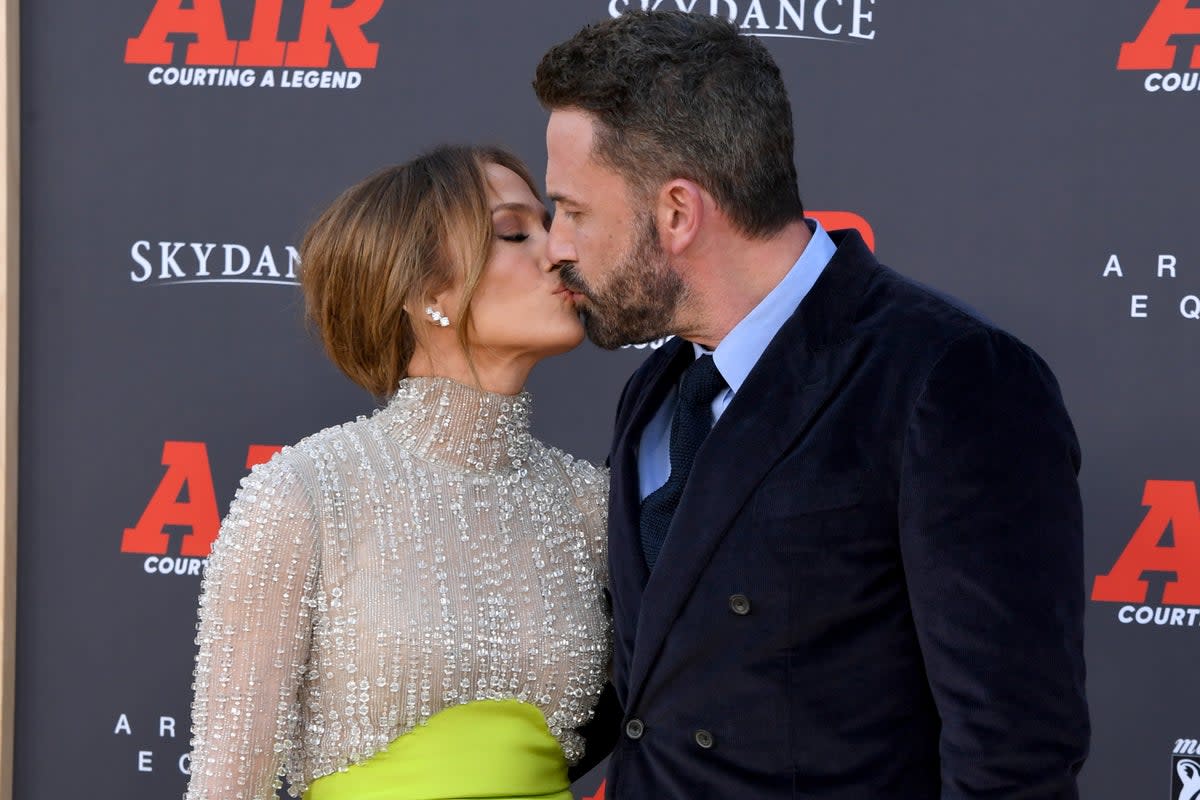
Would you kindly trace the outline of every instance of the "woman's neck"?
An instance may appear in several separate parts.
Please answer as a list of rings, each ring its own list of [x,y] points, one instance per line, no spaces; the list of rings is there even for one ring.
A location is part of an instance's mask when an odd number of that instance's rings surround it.
[[[441,376],[409,376],[402,380],[388,403],[375,416],[385,431],[416,455],[428,461],[464,470],[490,472],[519,468],[526,463],[532,441],[530,430],[531,396],[525,392],[512,396],[491,392]]]
[[[408,377],[437,377],[446,378],[467,386],[473,386],[487,392],[513,396],[522,391],[535,362],[527,357],[517,356],[506,358],[492,354],[478,355],[469,361],[461,349],[433,351],[419,345],[405,370]]]

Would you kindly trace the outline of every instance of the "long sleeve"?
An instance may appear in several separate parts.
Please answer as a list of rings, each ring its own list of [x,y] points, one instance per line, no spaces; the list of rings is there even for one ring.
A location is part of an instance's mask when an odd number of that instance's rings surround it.
[[[979,330],[953,343],[933,370],[912,413],[905,441],[900,504],[900,539],[913,615],[941,725],[942,800],[1073,800],[1079,796],[1075,778],[1088,749],[1089,725],[1084,689],[1082,515],[1076,476],[1079,462],[1078,444],[1051,373],[1032,351],[1003,333]]]
[[[599,584],[605,597],[605,617],[611,617],[611,601],[608,588],[608,546],[607,531],[609,484],[609,469],[592,465],[588,460],[564,458],[566,473],[576,504],[583,516],[585,533]],[[579,780],[611,753],[617,742],[623,713],[611,680],[605,686],[592,712],[591,719],[578,730],[585,744],[584,753],[581,759],[570,767],[569,776],[572,781]],[[608,668],[611,677],[611,661]]]
[[[606,587],[608,580],[607,543],[607,531],[609,484],[609,471],[605,468],[597,467],[585,460],[565,456],[565,469],[577,506],[583,515],[586,534],[597,566],[600,584]]]
[[[194,688],[191,775],[186,800],[265,800],[274,796],[285,759],[300,746],[298,691],[308,657],[318,565],[316,519],[311,499],[296,469],[287,462],[287,450],[243,479],[206,566],[201,592]]]

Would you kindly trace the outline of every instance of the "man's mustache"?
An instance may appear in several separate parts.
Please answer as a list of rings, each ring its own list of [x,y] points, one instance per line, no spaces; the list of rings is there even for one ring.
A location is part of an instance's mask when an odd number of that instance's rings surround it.
[[[585,296],[591,299],[590,289],[586,283],[578,273],[576,262],[560,262],[557,266],[562,283],[571,291]]]

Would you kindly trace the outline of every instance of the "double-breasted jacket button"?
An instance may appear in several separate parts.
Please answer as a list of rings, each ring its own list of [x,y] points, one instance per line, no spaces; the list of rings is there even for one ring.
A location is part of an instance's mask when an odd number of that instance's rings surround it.
[[[738,593],[729,597],[729,606],[733,613],[742,616],[749,614],[751,608],[749,599],[743,594]]]
[[[641,738],[644,732],[644,724],[640,719],[632,718],[627,723],[625,727],[625,734],[631,739],[636,740]]]
[[[703,749],[710,749],[714,746],[715,742],[713,735],[709,731],[702,729],[695,731],[694,738],[695,742]]]

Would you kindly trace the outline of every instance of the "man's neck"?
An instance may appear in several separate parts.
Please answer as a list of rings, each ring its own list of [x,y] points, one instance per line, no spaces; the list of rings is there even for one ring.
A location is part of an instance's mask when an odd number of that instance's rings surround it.
[[[813,236],[804,220],[798,220],[768,239],[748,239],[740,237],[728,237],[718,246],[711,246],[700,261],[689,269],[689,297],[677,317],[677,335],[709,349],[715,349],[730,331],[756,307],[776,287],[798,260]]]

